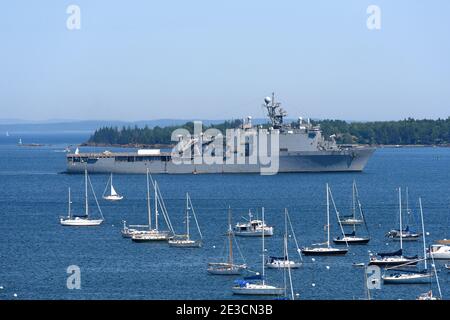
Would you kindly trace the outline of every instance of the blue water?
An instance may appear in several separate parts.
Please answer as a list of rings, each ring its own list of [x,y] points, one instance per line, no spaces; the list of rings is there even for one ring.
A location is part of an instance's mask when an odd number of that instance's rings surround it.
[[[83,176],[58,174],[65,170],[65,155],[62,151],[65,146],[85,141],[89,135],[81,133],[44,135],[30,134],[21,136],[25,143],[44,143],[43,147],[17,147],[18,135],[0,137],[0,287],[0,299],[13,299],[13,293],[18,294],[17,299],[238,299],[230,291],[234,278],[207,275],[206,269],[207,262],[219,258],[223,252],[228,206],[232,208],[235,221],[245,215],[248,209],[266,208],[266,221],[275,227],[275,235],[266,241],[267,252],[281,256],[284,207],[288,208],[300,245],[304,246],[323,241],[325,236],[323,227],[326,222],[325,183],[329,182],[340,213],[348,213],[350,209],[352,180],[356,179],[372,237],[369,246],[352,246],[345,257],[318,257],[315,262],[306,256],[303,268],[292,271],[294,288],[300,299],[358,299],[364,297],[364,270],[352,266],[352,262],[368,262],[368,249],[374,252],[398,249],[398,243],[389,243],[384,236],[385,232],[398,226],[397,186],[409,187],[411,206],[416,213],[418,197],[423,199],[426,229],[429,233],[428,242],[449,236],[450,172],[450,148],[429,148],[381,149],[376,152],[363,173],[281,174],[274,176],[244,175],[156,175],[174,226],[179,233],[183,230],[184,194],[189,191],[204,235],[204,247],[200,249],[169,248],[166,243],[151,243],[137,244],[120,236],[121,221],[125,219],[131,223],[146,223],[145,176],[129,175],[115,175],[115,186],[126,198],[118,203],[100,202],[106,221],[98,228],[69,228],[60,226],[58,219],[67,212],[67,187],[72,187],[73,211],[82,211]],[[384,287],[371,293],[374,299],[413,299],[419,294],[429,290],[430,285],[398,285]],[[241,249],[249,265],[257,272],[261,269],[261,239],[239,239]],[[66,286],[68,265],[78,265],[81,269],[81,290],[69,290]],[[108,176],[94,174],[91,178],[98,197],[101,198]],[[444,298],[450,297],[447,272],[437,263]],[[268,282],[282,286],[283,275],[280,271],[267,270]],[[421,253],[420,242],[405,244],[407,254]],[[332,236],[340,234],[335,219],[332,215]],[[291,242],[290,255],[295,256],[295,247]]]

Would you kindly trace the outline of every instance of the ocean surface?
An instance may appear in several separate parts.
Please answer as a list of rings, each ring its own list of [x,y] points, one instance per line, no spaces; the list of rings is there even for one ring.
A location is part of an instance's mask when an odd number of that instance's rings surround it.
[[[267,254],[282,256],[282,240],[284,229],[284,209],[288,208],[299,245],[304,246],[325,241],[326,208],[325,183],[329,183],[340,214],[350,213],[352,180],[356,180],[372,239],[368,245],[351,246],[348,255],[341,257],[303,257],[303,267],[292,271],[294,291],[300,299],[363,299],[365,295],[364,269],[351,266],[355,262],[369,262],[369,252],[397,250],[400,243],[388,241],[384,234],[392,228],[398,228],[398,202],[397,187],[409,188],[409,204],[415,216],[415,228],[421,230],[417,198],[422,196],[427,242],[450,237],[449,223],[450,203],[450,148],[387,148],[377,150],[362,173],[280,174],[275,176],[241,175],[154,175],[158,182],[175,229],[180,233],[184,231],[184,196],[189,191],[204,238],[204,247],[199,249],[169,248],[166,243],[135,243],[121,237],[122,219],[134,224],[146,224],[145,175],[115,175],[114,186],[126,199],[117,203],[105,202],[101,197],[108,179],[108,175],[92,175],[91,179],[106,220],[100,227],[84,228],[61,227],[59,217],[67,214],[67,189],[71,187],[74,212],[83,212],[83,176],[63,174],[65,167],[64,147],[86,141],[88,133],[12,134],[8,137],[1,133],[0,143],[0,299],[240,299],[230,293],[235,278],[208,275],[206,271],[207,263],[223,257],[227,224],[227,207],[231,207],[234,221],[242,221],[250,208],[256,215],[264,206],[267,223],[276,227],[274,236],[266,239]],[[435,283],[418,285],[382,285],[381,289],[371,291],[372,299],[412,299],[431,288],[437,294],[437,288]],[[261,238],[238,238],[240,248],[251,270],[261,272]],[[81,289],[69,290],[66,285],[69,265],[78,265],[81,271]],[[444,300],[450,297],[449,274],[443,267],[443,262],[436,263]],[[283,272],[276,270],[266,270],[267,282],[283,287]],[[404,243],[406,255],[422,254],[421,242]],[[340,232],[334,211],[331,211],[332,236],[338,236]],[[19,138],[25,143],[43,143],[41,147],[16,146]],[[299,260],[294,242],[290,240],[290,257]],[[91,197],[92,216],[97,216],[95,204]],[[193,238],[198,236],[193,228]]]

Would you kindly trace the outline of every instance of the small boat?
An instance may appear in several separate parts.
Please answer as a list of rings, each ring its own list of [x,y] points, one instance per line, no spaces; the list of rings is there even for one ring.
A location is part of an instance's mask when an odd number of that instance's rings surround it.
[[[405,270],[400,271],[402,272],[396,272],[386,275],[382,275],[382,279],[384,284],[429,284],[433,276],[433,273],[426,270],[419,272],[416,271],[409,273]]]
[[[105,189],[103,195],[103,199],[110,201],[118,201],[123,199],[123,196],[119,195],[116,191],[113,185],[113,175],[112,172],[108,181]],[[106,192],[108,188],[109,185],[110,187],[110,193],[108,194],[106,194]]]
[[[361,262],[363,263],[353,263],[352,266],[357,267],[365,267],[365,263]]]
[[[264,241],[265,235],[262,231],[262,275],[258,275],[250,277],[246,277],[242,280],[236,280],[235,284],[232,288],[232,293],[236,295],[283,295],[286,289],[267,284],[265,280],[265,270],[264,266],[265,262],[265,245]],[[262,223],[264,226],[264,208],[262,208]]]
[[[351,225],[349,226],[362,225],[365,221],[361,218],[357,218],[356,215],[356,203],[360,204],[359,202],[359,198],[357,192],[356,183],[357,182],[353,181],[352,188],[352,214],[348,216],[340,216],[339,220],[341,225]]]
[[[273,227],[267,225],[261,220],[257,219],[253,219],[251,211],[249,211],[249,220],[246,222],[241,222],[236,224],[234,228],[234,232],[235,236],[248,237],[259,237],[263,235],[266,236],[273,236]]]
[[[448,270],[450,270],[450,264],[445,264],[444,267]]]
[[[352,216],[349,218],[342,219],[338,213],[340,225],[350,225],[354,228],[351,233],[345,233],[343,237],[337,237],[333,239],[334,244],[356,245],[367,244],[370,240],[370,236],[356,236],[356,226],[364,224],[367,234],[369,234],[368,228],[365,220],[361,204],[359,198],[357,187],[355,181],[353,181],[352,190]],[[358,205],[359,216],[361,217],[357,217],[356,213],[357,209],[356,208]],[[358,221],[358,223],[349,223],[351,222],[355,222]]]
[[[186,210],[185,208],[186,216],[186,235],[176,235],[168,241],[169,246],[173,247],[194,248],[198,248],[202,246],[202,236],[196,215],[190,198],[188,193],[186,193]],[[190,216],[189,212],[192,212],[197,228],[200,238],[199,240],[192,240],[190,234],[190,229],[189,220]]]
[[[434,259],[439,260],[450,260],[450,245],[438,244],[435,244],[431,245],[427,256],[430,258],[432,255]]]
[[[240,252],[238,244],[236,240],[232,229],[231,216],[231,207],[228,210],[228,229],[227,233],[228,243],[228,251],[227,260],[224,262],[212,262],[208,263],[207,273],[215,275],[240,275],[243,270],[247,268],[247,266],[241,252]],[[233,256],[233,239],[236,243],[236,245],[241,257],[244,262],[243,264],[235,264]]]
[[[376,265],[381,267],[396,266],[401,266],[399,265],[408,266],[415,266],[418,262],[418,256],[413,256],[409,257],[403,255],[403,237],[400,237],[400,249],[396,251],[392,252],[382,253],[378,253],[375,256],[371,255],[370,258],[369,265]],[[399,219],[400,229],[398,230],[403,230],[402,215],[401,188],[398,188],[399,202]]]
[[[407,270],[398,270],[401,265],[397,267],[387,268],[382,276],[383,282],[385,284],[423,284],[430,283],[433,277],[433,273],[428,270],[427,266],[426,249],[426,245],[424,224],[422,204],[421,198],[419,198],[419,203],[421,216],[422,230],[424,262],[424,269],[419,271]],[[394,272],[389,274],[385,274],[389,270],[394,270]]]
[[[416,241],[420,238],[421,234],[412,230],[409,228],[409,224],[414,217],[412,210],[409,207],[409,195],[408,188],[406,188],[406,213],[407,213],[406,217],[407,217],[409,221],[404,229],[403,229],[401,233],[399,228],[399,230],[395,229],[389,231],[386,235],[386,236],[392,240],[396,241],[400,241],[400,236],[402,239],[402,241]]]
[[[446,244],[450,245],[450,239],[440,239],[442,240],[437,240],[436,243],[439,244]]]
[[[285,254],[283,257],[279,257],[269,256],[266,263],[267,268],[277,269],[281,269],[285,268],[294,269],[299,268],[303,263],[295,261],[289,259],[286,253],[288,250],[287,244],[288,234],[288,222],[289,222],[295,243],[297,247],[297,252],[299,253],[300,259],[302,259],[301,255],[301,251],[298,247],[298,245],[292,225],[288,214],[288,210],[285,208],[285,234],[284,236],[286,239],[283,250]]]
[[[393,252],[383,253],[379,253],[375,256],[371,256],[368,265],[376,265],[381,267],[394,266],[415,266],[418,262],[418,256],[413,256],[409,257],[407,256],[403,256],[403,252],[401,248],[400,250]]]
[[[327,224],[325,227],[327,231],[327,239],[326,243],[316,244],[321,246],[315,247],[310,247],[302,248],[301,251],[303,255],[312,256],[312,255],[316,256],[335,255],[345,255],[348,251],[348,249],[334,248],[330,246],[330,196],[333,203],[336,214],[339,222],[339,216],[328,184],[326,184],[326,189],[327,211]],[[341,232],[344,234],[343,230],[341,225]]]
[[[126,231],[131,233],[131,240],[134,242],[143,242],[162,241],[166,241],[174,234],[173,229],[162,198],[158,187],[157,182],[152,179],[152,183],[154,188],[154,205],[155,227],[153,228],[152,214],[151,205],[150,193],[149,176],[149,169],[147,168],[146,176],[147,180],[147,202],[148,224],[148,230],[132,231]],[[169,230],[165,231],[159,229],[159,209],[161,209],[164,218],[167,226]],[[122,235],[124,233],[122,230]]]
[[[101,224],[104,220],[102,212],[97,200],[95,193],[88,177],[87,170],[85,170],[85,211],[84,215],[73,215],[71,211],[71,193],[69,187],[68,209],[68,213],[67,217],[60,217],[60,224],[63,226],[97,226]],[[88,183],[92,190],[99,211],[102,219],[93,219],[89,218],[89,211],[88,190]]]
[[[410,230],[407,226],[402,232],[402,241],[416,241],[420,238],[420,234]],[[391,230],[386,234],[388,238],[389,238],[395,241],[400,241],[400,231],[395,229],[394,229],[392,230]]]
[[[368,237],[362,237],[356,236],[355,231],[353,231],[353,232],[349,234],[345,234],[345,236],[341,238],[339,237],[334,238],[333,241],[336,244],[367,244],[370,240],[370,238]]]

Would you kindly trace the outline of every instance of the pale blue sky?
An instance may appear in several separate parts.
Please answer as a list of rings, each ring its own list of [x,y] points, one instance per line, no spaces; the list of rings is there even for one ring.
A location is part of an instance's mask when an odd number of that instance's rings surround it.
[[[33,1],[2,1],[0,8],[0,118],[17,118],[38,120],[55,118],[136,120],[162,118],[184,118],[221,119],[251,115],[262,118],[261,101],[274,90],[291,117],[335,118],[357,120],[379,120],[412,117],[426,118],[446,117],[450,115],[450,1],[366,0],[292,1],[234,0],[220,1],[204,0],[174,1],[49,0]],[[369,4],[380,5],[382,17],[381,31],[371,31],[366,28],[366,9]],[[81,7],[81,30],[69,31],[66,27],[66,7],[75,3]]]

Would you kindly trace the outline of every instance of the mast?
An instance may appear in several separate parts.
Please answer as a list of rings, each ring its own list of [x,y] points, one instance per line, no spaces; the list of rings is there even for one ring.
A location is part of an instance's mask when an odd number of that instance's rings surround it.
[[[113,184],[113,175],[111,172],[110,183],[110,189],[111,193],[109,194],[113,195],[113,189],[114,191]]]
[[[85,215],[88,216],[89,209],[88,204],[88,181],[87,174],[87,170],[85,167]]]
[[[419,198],[419,202],[421,218],[422,228],[423,247],[424,261],[425,266],[425,270],[427,270],[427,262],[426,251],[426,247],[425,232],[423,215],[422,202],[420,196]]]
[[[290,287],[291,295],[291,299],[295,301],[294,294],[292,280],[290,264],[288,262],[288,272]],[[288,245],[287,232],[284,238],[285,254],[286,259],[284,260],[289,261],[288,249]]]
[[[231,267],[233,264],[233,253],[232,249],[233,241],[232,236],[233,236],[232,232],[231,215],[231,209],[229,206],[228,213],[228,223],[229,227],[228,229],[229,247],[229,263]]]
[[[152,228],[151,211],[150,191],[149,182],[149,170],[148,167],[146,172],[147,190],[147,202],[148,218],[148,222],[149,230],[153,229]]]
[[[265,230],[264,229],[264,207],[262,207],[262,223],[263,227],[262,234],[262,284],[265,285],[265,265],[264,267],[265,261],[265,256],[264,252],[265,248],[264,237]]]
[[[326,192],[327,210],[327,245],[329,249],[330,247],[330,224],[329,207],[330,207],[329,202],[329,191],[328,182],[326,185]]]
[[[186,224],[187,236],[187,240],[191,239],[190,238],[189,233],[189,204],[188,200],[189,198],[188,193],[186,193]]]
[[[71,216],[71,190],[69,186],[68,193],[68,217],[70,220]]]
[[[353,219],[356,220],[356,184],[355,180],[353,180],[352,191],[352,205],[353,215]],[[354,222],[353,227],[353,231],[356,232],[356,225]]]
[[[157,182],[156,180],[154,184],[155,200],[155,230],[158,231],[158,201],[157,186]]]
[[[403,249],[403,241],[402,239],[403,235],[402,228],[403,230],[402,221],[402,211],[401,194],[401,187],[398,188],[399,196],[399,208],[400,220],[399,218],[400,224],[400,248]],[[403,256],[403,253],[402,254]]]

